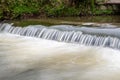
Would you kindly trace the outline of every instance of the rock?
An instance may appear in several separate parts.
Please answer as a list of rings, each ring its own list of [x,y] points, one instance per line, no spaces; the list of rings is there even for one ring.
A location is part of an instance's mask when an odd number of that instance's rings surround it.
[[[103,5],[101,5],[100,8],[102,10],[107,10],[107,7]]]

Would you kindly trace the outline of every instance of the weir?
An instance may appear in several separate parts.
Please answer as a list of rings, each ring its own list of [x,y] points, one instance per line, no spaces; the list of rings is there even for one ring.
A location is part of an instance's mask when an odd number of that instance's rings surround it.
[[[81,27],[77,27],[69,25],[59,25],[55,26],[47,27],[40,25],[32,25],[25,27],[21,28],[23,27],[17,27],[11,25],[11,24],[3,23],[5,24],[0,24],[0,32],[5,32],[19,35],[23,36],[27,36],[39,38],[45,39],[58,41],[63,42],[79,44],[90,46],[99,46],[112,48],[116,49],[120,49],[120,37],[119,32],[120,34],[120,28],[93,28]]]

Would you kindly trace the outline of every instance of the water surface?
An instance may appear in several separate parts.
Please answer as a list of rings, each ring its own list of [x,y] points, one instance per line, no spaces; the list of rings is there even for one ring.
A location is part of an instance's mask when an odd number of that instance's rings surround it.
[[[85,22],[89,23],[87,22],[98,23],[106,23],[118,25],[120,26],[120,16],[90,16],[92,17],[87,16],[85,17],[65,17],[51,18],[46,18],[32,19],[24,19],[20,20],[6,21],[10,23],[11,23],[11,22],[15,24],[13,25],[19,26],[23,26],[34,25],[38,25],[38,24],[50,26],[51,25],[66,24],[77,25],[81,25],[83,23],[87,23]]]
[[[74,44],[69,43],[59,42],[48,40],[35,38],[22,36],[6,33],[0,33],[0,80],[120,80],[120,55],[120,51],[108,48],[98,47],[92,47]]]

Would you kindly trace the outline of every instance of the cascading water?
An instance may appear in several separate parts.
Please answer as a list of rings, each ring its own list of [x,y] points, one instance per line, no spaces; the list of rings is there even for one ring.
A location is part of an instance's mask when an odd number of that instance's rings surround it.
[[[77,28],[67,25],[69,26],[65,25],[67,26],[64,25],[60,26],[53,26],[49,28],[39,25],[34,26],[30,26],[23,28],[19,27],[15,27],[9,24],[1,24],[0,31],[7,32],[14,34],[16,34],[24,36],[28,36],[40,38],[45,39],[54,40],[64,42],[74,43],[86,45],[91,46],[100,46],[113,48],[118,49],[120,49],[120,39],[119,41],[120,35],[119,36],[120,30],[120,28],[115,29],[111,28],[113,29],[101,29],[87,28],[83,27],[81,28]]]
[[[11,25],[6,23],[7,24],[0,24],[0,80],[120,80],[120,51],[119,28],[101,28],[103,29],[97,28],[87,28],[83,27],[81,28],[75,27],[68,25],[66,25],[47,27],[39,25],[30,26],[22,28],[20,27],[15,27]]]

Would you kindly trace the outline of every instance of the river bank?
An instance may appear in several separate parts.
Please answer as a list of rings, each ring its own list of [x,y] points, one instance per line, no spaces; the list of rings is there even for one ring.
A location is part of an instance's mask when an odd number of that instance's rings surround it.
[[[119,5],[104,5],[104,4],[106,1],[107,0],[102,0],[98,1],[100,0],[29,0],[31,1],[27,0],[5,0],[7,1],[1,0],[0,3],[0,20],[5,20],[22,19],[28,19],[32,17],[32,18],[34,17],[38,18],[37,17],[67,17],[72,17],[70,16],[75,17],[75,16],[79,17],[83,16],[104,15],[112,15],[119,14]],[[101,1],[102,1],[103,4],[98,4],[102,2]]]

